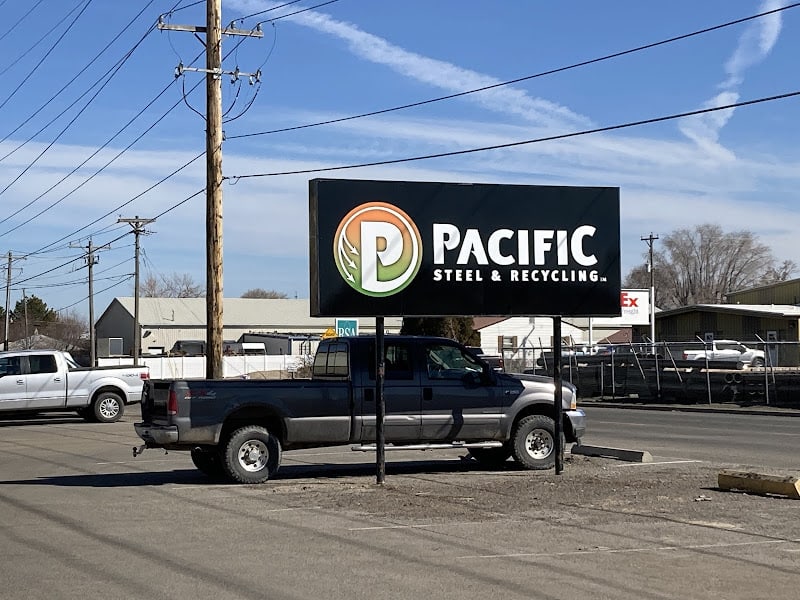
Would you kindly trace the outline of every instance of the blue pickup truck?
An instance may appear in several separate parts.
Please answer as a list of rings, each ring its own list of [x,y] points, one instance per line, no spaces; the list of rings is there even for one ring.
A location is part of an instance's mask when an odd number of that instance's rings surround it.
[[[134,456],[146,448],[190,451],[195,465],[206,474],[243,483],[259,483],[268,480],[279,468],[282,450],[350,444],[366,447],[376,441],[376,375],[374,335],[326,339],[319,344],[310,379],[276,380],[148,380],[142,395],[142,421],[134,424],[137,435],[145,442],[141,448],[134,448]],[[546,469],[554,467],[554,381],[545,377],[497,372],[469,349],[450,339],[408,336],[385,337],[384,431],[387,450],[398,448],[464,447],[479,462],[498,465],[512,457],[527,469]],[[576,388],[564,381],[562,391],[564,436],[567,442],[578,442],[585,431],[585,413],[576,407]]]

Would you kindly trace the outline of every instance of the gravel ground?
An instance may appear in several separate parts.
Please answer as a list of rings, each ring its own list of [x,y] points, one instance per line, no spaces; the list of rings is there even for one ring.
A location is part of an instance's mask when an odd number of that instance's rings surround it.
[[[796,517],[799,501],[777,496],[764,496],[718,490],[717,479],[720,469],[706,463],[687,462],[642,464],[621,462],[612,459],[567,455],[563,473],[526,471],[516,468],[511,461],[505,469],[488,472],[471,460],[411,465],[387,464],[386,482],[381,486],[362,468],[360,477],[347,468],[327,470],[323,477],[298,478],[290,467],[281,471],[276,479],[267,484],[273,494],[295,495],[302,504],[391,519],[399,523],[484,521],[502,518],[565,520],[596,525],[640,518],[708,525],[717,528],[745,528],[754,534],[800,538],[800,529]]]

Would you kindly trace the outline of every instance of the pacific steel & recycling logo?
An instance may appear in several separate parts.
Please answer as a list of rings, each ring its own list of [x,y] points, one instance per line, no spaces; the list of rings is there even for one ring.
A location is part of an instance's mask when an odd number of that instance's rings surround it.
[[[354,208],[341,220],[334,237],[334,256],[340,274],[349,285],[362,294],[375,297],[383,297],[393,295],[408,286],[419,271],[422,257],[422,241],[418,229],[412,220],[404,211],[389,203],[376,201],[362,204]]]

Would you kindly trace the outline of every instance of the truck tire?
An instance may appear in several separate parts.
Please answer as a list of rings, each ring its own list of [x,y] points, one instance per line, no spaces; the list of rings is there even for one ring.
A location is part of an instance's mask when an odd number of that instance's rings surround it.
[[[217,448],[208,448],[196,447],[191,450],[190,454],[193,462],[197,469],[212,479],[220,479],[225,476],[225,472],[223,468],[222,459]]]
[[[121,397],[117,394],[113,392],[102,392],[95,397],[92,404],[91,411],[94,420],[101,423],[109,423],[119,421],[124,413],[125,405]]]
[[[262,483],[266,481],[276,473],[280,464],[281,446],[278,438],[263,427],[257,426],[245,426],[235,431],[231,436],[226,444],[223,458],[223,466],[226,474],[236,482],[250,484]]]
[[[479,463],[491,467],[499,467],[503,465],[512,454],[512,450],[507,444],[502,447],[488,448],[468,448],[469,455]]]
[[[761,367],[765,366],[765,362],[764,358],[758,357],[756,357],[752,359],[751,364],[752,367]]]
[[[525,468],[533,470],[543,470],[555,468],[555,440],[553,419],[543,415],[530,415],[520,420],[515,427],[512,439],[513,454],[516,462]],[[562,433],[562,450],[564,447],[564,438]]]

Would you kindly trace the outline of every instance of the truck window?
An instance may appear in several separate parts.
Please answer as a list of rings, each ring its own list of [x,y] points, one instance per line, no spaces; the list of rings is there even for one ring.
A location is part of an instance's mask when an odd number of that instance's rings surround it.
[[[428,344],[426,348],[426,360],[429,377],[433,379],[461,379],[467,372],[483,372],[483,366],[470,354],[462,351],[459,347],[442,344]]]
[[[29,361],[30,374],[49,373],[57,372],[57,366],[55,356],[51,354],[44,355],[31,355],[28,357]]]
[[[411,359],[411,350],[409,344],[401,342],[391,342],[384,344],[385,355],[384,359],[385,367],[385,380],[412,380],[414,376]],[[369,378],[374,381],[376,376],[375,369],[375,345],[374,343],[369,346],[369,354],[367,358]]]
[[[331,343],[320,346],[315,356],[312,374],[315,377],[347,377],[349,373],[348,348],[346,343],[343,342],[339,343]]]
[[[20,359],[19,357],[2,357],[0,360],[0,375],[17,375],[21,374]]]

